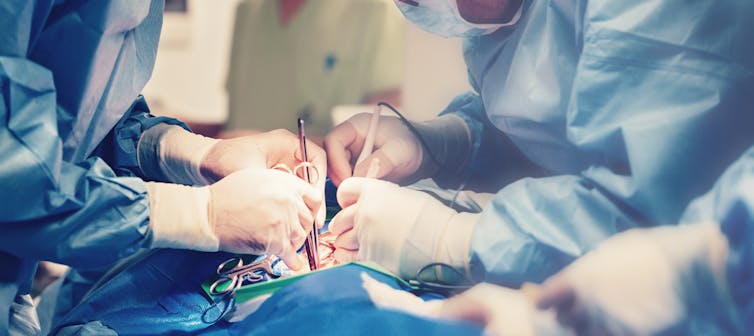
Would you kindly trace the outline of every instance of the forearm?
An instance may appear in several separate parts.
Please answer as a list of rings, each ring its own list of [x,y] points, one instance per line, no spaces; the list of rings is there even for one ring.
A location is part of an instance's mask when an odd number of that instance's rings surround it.
[[[139,167],[138,144],[145,133],[155,134],[156,129],[165,130],[167,126],[173,125],[187,129],[186,125],[176,119],[165,117],[159,117],[152,115],[144,97],[139,96],[124,115],[95,150],[92,155],[101,158],[110,165],[118,175],[138,176],[146,180],[161,181],[165,182],[170,181],[153,169],[145,172]],[[152,138],[160,138],[154,134]]]
[[[48,260],[86,269],[105,267],[149,245],[148,202],[144,182],[137,178],[117,177],[103,161],[92,159],[79,166],[61,163],[60,175],[54,176],[57,187],[46,187],[34,185],[15,190],[14,197],[8,198],[2,210],[2,234],[0,238],[0,249],[20,257],[38,260]],[[34,181],[45,175],[42,169],[29,169],[14,175],[3,174],[0,179],[4,191],[13,180]]]
[[[49,260],[87,268],[105,266],[134,252],[145,245],[148,227],[146,191],[142,180],[135,178],[121,178],[102,160],[94,158],[74,165],[63,160],[61,136],[58,132],[57,104],[52,73],[31,61],[18,57],[0,56],[0,82],[15,83],[0,94],[0,123],[0,138],[3,144],[0,156],[6,159],[0,167],[0,188],[4,196],[0,212],[0,250],[16,256],[35,260]]]
[[[446,118],[454,117],[461,122],[466,133],[465,139],[460,129],[453,132],[454,136],[450,139],[455,142],[453,149],[447,157],[448,162],[444,162],[445,168],[439,170],[433,178],[439,185],[449,188],[457,188],[463,183],[467,189],[485,192],[496,192],[506,185],[523,177],[536,177],[544,175],[544,170],[538,167],[527,158],[507,136],[490,123],[480,96],[473,93],[468,93],[455,98],[444,111],[440,113],[440,118]]]
[[[470,157],[471,145],[471,136],[464,120],[452,114],[439,117],[429,121],[413,124],[425,148],[422,153],[421,165],[418,171],[425,175],[431,176],[435,179],[444,181],[461,174]]]
[[[201,161],[207,153],[218,140],[205,137],[191,133],[179,127],[165,124],[161,124],[150,128],[140,136],[137,147],[137,160],[140,170],[151,180],[176,183],[187,185],[206,185],[211,182],[204,177],[201,171]]]
[[[513,183],[499,192],[491,205],[484,209],[472,235],[470,265],[474,279],[509,286],[518,286],[524,282],[541,282],[615,233],[637,226],[645,220],[631,215],[624,203],[618,201],[582,177],[574,176],[558,176],[548,178],[526,179]]]

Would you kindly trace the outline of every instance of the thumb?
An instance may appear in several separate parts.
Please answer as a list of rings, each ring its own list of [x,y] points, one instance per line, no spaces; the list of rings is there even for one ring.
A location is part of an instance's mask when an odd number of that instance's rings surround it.
[[[284,252],[278,255],[280,258],[291,270],[296,271],[300,270],[303,266],[303,262],[299,254],[296,252],[297,248],[290,245]]]
[[[346,208],[352,205],[358,201],[363,191],[370,179],[359,177],[354,177],[346,179],[342,182],[337,191],[337,199],[339,204],[342,208]]]
[[[540,287],[540,291],[537,296],[535,301],[536,305],[539,309],[546,309],[553,308],[556,310],[566,310],[573,306],[576,300],[576,295],[575,290],[563,274],[558,274],[549,279]]]
[[[328,175],[335,185],[339,185],[345,179],[352,176],[352,167],[350,161],[354,153],[361,150],[360,143],[361,145],[360,137],[356,128],[351,122],[345,122],[335,127],[325,138],[324,147],[326,152]]]
[[[324,197],[323,193],[314,188],[313,186],[305,184],[301,186],[301,196],[308,209],[311,211],[314,216],[319,216],[319,212],[322,207]]]
[[[322,229],[324,226],[326,219],[326,204],[322,201],[316,215],[315,220],[317,227],[317,229]]]
[[[368,156],[361,162],[355,166],[353,176],[361,177],[365,177],[377,179],[382,179],[395,170],[395,165],[392,160],[389,159],[384,150],[380,149]],[[374,171],[376,166],[378,168]]]

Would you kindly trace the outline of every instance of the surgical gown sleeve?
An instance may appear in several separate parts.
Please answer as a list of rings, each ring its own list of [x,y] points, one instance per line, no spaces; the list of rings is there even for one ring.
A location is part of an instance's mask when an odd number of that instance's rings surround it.
[[[754,149],[753,146],[734,164],[721,177],[710,192],[692,202],[683,215],[682,222],[691,224],[711,221],[719,224],[722,232],[728,240],[727,279],[731,295],[741,315],[743,321],[747,323],[745,330],[750,330],[754,325],[754,266]]]
[[[747,15],[754,10],[752,2],[704,1],[692,7],[674,0],[637,2],[615,1],[588,2],[584,11],[582,44],[565,119],[567,138],[588,160],[583,171],[542,178],[525,178],[503,188],[483,212],[471,238],[471,269],[476,279],[514,286],[526,281],[541,281],[613,234],[635,226],[677,223],[684,208],[691,199],[709,189],[725,167],[754,142],[752,103],[754,95],[754,49],[749,41],[754,25]],[[476,157],[488,155],[479,151]]]
[[[189,131],[188,126],[176,119],[165,117],[155,116],[151,114],[148,106],[143,96],[139,96],[134,102],[128,111],[101,143],[95,150],[93,155],[101,158],[120,176],[138,176],[145,180],[154,180],[158,176],[163,175],[150,172],[143,171],[137,160],[137,146],[142,133],[153,126],[162,123],[180,126]],[[172,182],[165,179],[163,179],[158,182]],[[159,138],[158,135],[153,138]]]
[[[64,160],[60,125],[66,125],[67,120],[60,120],[58,94],[53,72],[28,57],[29,50],[44,27],[49,27],[54,24],[46,21],[53,1],[6,1],[0,8],[0,17],[13,19],[0,22],[0,158],[0,187],[3,197],[0,208],[0,251],[28,260],[49,260],[86,268],[102,267],[134,252],[146,245],[148,239],[148,203],[144,181],[135,177],[117,177],[112,168],[101,159],[94,157],[84,160]],[[159,0],[140,8],[149,13],[139,26],[154,34],[159,34],[162,6]],[[124,57],[137,55],[140,42],[131,31],[118,35],[124,42],[115,50],[121,62]],[[154,58],[154,54],[139,54],[139,59]],[[114,13],[127,15],[128,5]],[[90,115],[88,122],[96,122],[99,118]],[[91,31],[101,34],[114,33],[107,31],[103,32]],[[139,19],[139,14],[127,18]],[[61,36],[59,43],[67,43]],[[84,69],[79,69],[79,73],[86,73]]]
[[[439,115],[453,114],[461,118],[468,128],[471,139],[471,152],[468,159],[468,163],[462,174],[446,171],[441,169],[438,175],[433,178],[437,184],[443,187],[456,189],[462,185],[466,188],[484,192],[494,192],[499,190],[505,185],[523,177],[536,177],[544,175],[545,171],[526,158],[504,133],[500,132],[488,119],[485,113],[484,105],[479,95],[473,92],[469,92],[456,97]],[[472,86],[476,86],[471,77]]]

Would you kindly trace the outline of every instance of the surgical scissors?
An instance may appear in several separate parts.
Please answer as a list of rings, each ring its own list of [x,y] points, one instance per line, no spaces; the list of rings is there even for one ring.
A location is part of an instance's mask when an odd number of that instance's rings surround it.
[[[272,278],[277,278],[281,276],[273,271],[273,266],[280,260],[270,255],[268,255],[263,258],[247,265],[244,264],[244,259],[240,256],[229,259],[219,265],[216,272],[219,278],[212,283],[209,290],[210,294],[215,295],[222,295],[236,290],[242,286],[244,282],[254,283],[264,280],[264,275],[268,275]]]

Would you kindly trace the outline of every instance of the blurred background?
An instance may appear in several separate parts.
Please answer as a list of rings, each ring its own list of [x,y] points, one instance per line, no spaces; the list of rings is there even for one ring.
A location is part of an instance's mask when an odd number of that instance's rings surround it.
[[[384,100],[398,106],[410,119],[425,120],[439,113],[454,96],[470,89],[462,56],[461,39],[447,39],[434,36],[408,24],[391,0],[168,0],[154,75],[144,91],[154,114],[174,116],[188,123],[196,131],[205,135],[229,137],[278,128],[294,129],[297,116],[307,120],[307,131],[315,136],[325,134],[331,127],[354,113],[371,111],[370,105]]]

